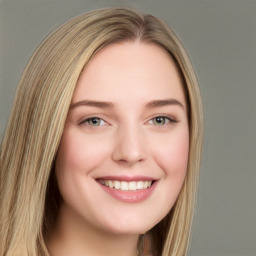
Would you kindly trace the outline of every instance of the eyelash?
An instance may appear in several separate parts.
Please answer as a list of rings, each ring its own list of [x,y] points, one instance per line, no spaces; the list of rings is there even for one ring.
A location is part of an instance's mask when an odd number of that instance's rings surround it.
[[[177,120],[172,117],[168,116],[161,115],[159,116],[153,117],[149,122],[154,125],[157,126],[167,126],[173,124],[173,123],[177,123]],[[154,123],[153,124],[154,119],[156,121],[158,119],[164,120],[164,124]]]
[[[105,125],[108,123],[103,119],[99,117],[95,116],[96,117],[91,117],[86,119],[79,123],[79,125],[80,125],[84,124],[88,126],[95,127]],[[89,123],[90,121],[94,121],[92,120],[99,120],[101,124],[103,122],[105,123],[103,124],[96,125],[90,124]]]
[[[148,122],[149,123],[153,125],[159,127],[166,126],[179,122],[174,118],[169,116],[159,115],[160,116],[156,116],[150,119]],[[104,126],[108,124],[105,120],[99,117],[95,116],[94,116],[86,119],[79,123],[79,125],[85,124],[86,125],[91,127],[92,128],[100,126]],[[154,123],[154,119],[156,121],[158,119],[164,120],[164,124]],[[98,124],[91,124],[88,122],[92,121],[93,123],[93,119],[95,121],[100,121],[100,123]],[[105,124],[102,124],[103,123]]]

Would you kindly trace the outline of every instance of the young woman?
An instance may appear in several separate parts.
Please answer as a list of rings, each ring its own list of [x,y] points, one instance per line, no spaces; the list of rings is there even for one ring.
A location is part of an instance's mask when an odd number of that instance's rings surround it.
[[[124,256],[147,255],[186,255],[189,239],[198,178],[203,133],[202,124],[202,109],[200,95],[194,72],[187,55],[180,42],[171,29],[162,21],[152,15],[143,15],[133,10],[122,8],[109,8],[94,11],[78,16],[62,26],[47,37],[32,56],[23,73],[17,92],[13,109],[1,146],[0,168],[1,173],[0,238],[0,255],[43,255],[61,256],[68,255],[115,255]]]

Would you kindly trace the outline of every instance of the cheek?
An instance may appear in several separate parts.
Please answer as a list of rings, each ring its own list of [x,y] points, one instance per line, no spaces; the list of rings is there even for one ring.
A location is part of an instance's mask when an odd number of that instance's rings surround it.
[[[155,151],[155,160],[164,172],[166,179],[172,179],[172,181],[180,183],[181,180],[182,182],[186,173],[188,160],[189,150],[189,136],[188,131],[185,129],[167,139],[162,141],[161,145],[158,150]]]
[[[107,153],[106,151],[107,147],[103,147],[102,141],[98,141],[87,136],[84,136],[83,132],[78,132],[72,129],[67,129],[63,134],[57,157],[57,161],[58,169],[64,171],[65,169],[74,172],[74,171],[79,172],[85,174],[89,172],[103,161]]]

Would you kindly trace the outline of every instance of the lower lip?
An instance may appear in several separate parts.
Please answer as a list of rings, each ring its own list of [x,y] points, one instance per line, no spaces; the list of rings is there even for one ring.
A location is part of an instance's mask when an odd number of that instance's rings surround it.
[[[125,191],[112,188],[110,188],[100,183],[99,184],[103,189],[103,190],[116,199],[123,202],[128,203],[138,203],[143,201],[147,199],[153,192],[156,186],[157,182],[155,181],[149,188],[145,189],[138,190],[134,191]]]

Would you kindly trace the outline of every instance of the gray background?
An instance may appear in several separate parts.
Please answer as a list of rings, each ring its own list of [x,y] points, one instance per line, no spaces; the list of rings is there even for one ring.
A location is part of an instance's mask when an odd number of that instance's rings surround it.
[[[247,0],[217,0],[157,1],[149,0],[97,1],[93,0],[83,1],[21,1],[6,0],[0,2],[0,132],[2,136],[6,124],[12,103],[16,86],[24,66],[32,52],[40,42],[52,29],[74,16],[92,9],[113,6],[123,6],[134,7],[147,13],[151,13],[165,20],[176,32],[182,40],[190,55],[196,70],[200,84],[205,108],[205,127],[206,131],[198,200],[192,234],[190,256],[248,256],[256,255],[256,140],[255,132],[256,128],[256,86],[255,82],[256,64],[256,2]]]

